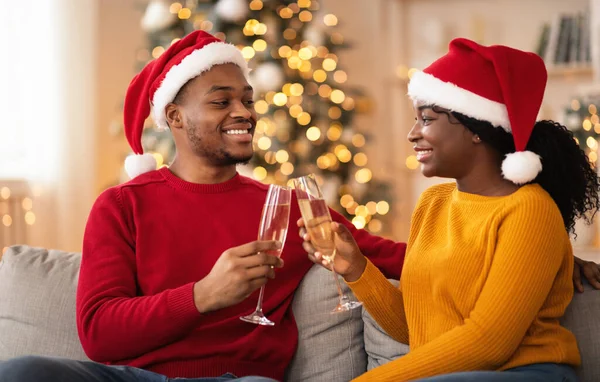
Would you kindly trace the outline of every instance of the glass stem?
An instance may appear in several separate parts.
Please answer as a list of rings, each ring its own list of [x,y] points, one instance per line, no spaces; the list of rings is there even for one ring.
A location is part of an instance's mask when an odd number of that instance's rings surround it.
[[[332,273],[335,280],[339,296],[340,305],[342,305],[348,301],[348,299],[347,295],[343,292],[341,284],[339,280],[339,279],[338,275],[332,267]]]
[[[260,290],[259,295],[259,296],[255,312],[259,312],[262,313],[262,305],[264,293],[265,286],[263,285]]]

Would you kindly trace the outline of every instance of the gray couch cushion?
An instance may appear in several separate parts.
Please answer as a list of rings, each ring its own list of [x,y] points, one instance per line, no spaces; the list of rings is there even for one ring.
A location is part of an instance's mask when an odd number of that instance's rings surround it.
[[[315,265],[307,273],[296,292],[293,304],[293,309],[299,332],[299,341],[296,353],[286,376],[286,381],[349,381],[366,371],[366,355],[364,351],[363,336],[363,322],[361,318],[361,309],[355,309],[349,312],[330,314],[330,311],[337,305],[337,291],[332,274],[320,266]],[[343,283],[345,292],[354,298],[347,286]]]
[[[80,260],[80,254],[34,248],[25,246],[14,246],[9,248],[0,261],[0,361],[22,355],[44,355],[83,360],[88,359],[83,351],[76,331],[75,310],[75,296]]]
[[[576,292],[562,320],[562,324],[567,328],[573,332],[576,337],[580,351],[582,360],[582,365],[577,371],[582,382],[596,382],[600,381],[600,291],[593,289],[586,281],[585,286],[585,292],[582,294]]]
[[[370,370],[381,365],[404,355],[409,352],[409,346],[405,344],[396,341],[385,332],[370,315],[367,310],[363,308],[362,314],[364,323],[364,337],[365,349],[368,358],[367,369]],[[389,280],[393,285],[398,286],[399,284],[398,280]]]

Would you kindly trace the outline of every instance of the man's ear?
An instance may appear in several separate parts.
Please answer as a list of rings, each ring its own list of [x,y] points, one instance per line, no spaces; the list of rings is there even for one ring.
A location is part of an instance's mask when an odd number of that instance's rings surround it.
[[[169,103],[165,108],[165,112],[166,118],[168,124],[171,129],[178,129],[183,127],[182,117],[179,105],[173,103]]]

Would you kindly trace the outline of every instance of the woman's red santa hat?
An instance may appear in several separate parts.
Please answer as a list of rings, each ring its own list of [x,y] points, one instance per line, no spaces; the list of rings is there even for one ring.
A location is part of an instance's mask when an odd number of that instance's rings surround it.
[[[408,93],[411,98],[429,105],[436,105],[494,125],[512,133],[516,151],[507,155],[502,164],[503,177],[517,184],[524,184],[534,180],[542,169],[542,164],[539,155],[525,149],[534,127],[543,97],[547,79],[547,72],[543,61],[538,55],[499,45],[483,46],[462,37],[451,41],[448,53],[420,72],[414,73],[408,87]]]
[[[194,31],[182,39],[174,43],[158,58],[148,63],[140,73],[133,78],[127,91],[124,104],[124,128],[127,139],[134,153],[126,158],[125,169],[128,175],[132,178],[149,171],[155,170],[157,164],[152,154],[144,154],[141,139],[145,120],[152,110],[153,119],[159,129],[168,129],[165,112],[165,107],[172,102],[180,90],[188,81],[209,70],[216,65],[232,63],[240,67],[247,79],[249,71],[246,61],[239,50],[233,45],[226,43],[204,31]]]

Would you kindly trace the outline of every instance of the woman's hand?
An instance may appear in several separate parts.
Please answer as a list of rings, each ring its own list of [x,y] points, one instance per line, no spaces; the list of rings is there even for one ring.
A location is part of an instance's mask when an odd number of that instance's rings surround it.
[[[356,281],[362,274],[366,266],[366,259],[360,250],[348,228],[342,224],[335,222],[331,222],[331,228],[334,233],[334,242],[336,250],[336,254],[334,258],[333,265],[336,273],[344,277],[346,281],[351,282]],[[331,270],[332,264],[319,253],[311,243],[311,238],[306,229],[305,224],[303,219],[299,219],[297,223],[299,228],[299,235],[304,239],[303,247],[308,254],[309,259],[313,262]]]
[[[587,279],[591,286],[596,289],[600,289],[600,265],[590,261],[586,261],[575,257],[575,262],[573,272],[573,280],[575,288],[578,292],[582,293],[584,289],[581,279],[582,274]]]

